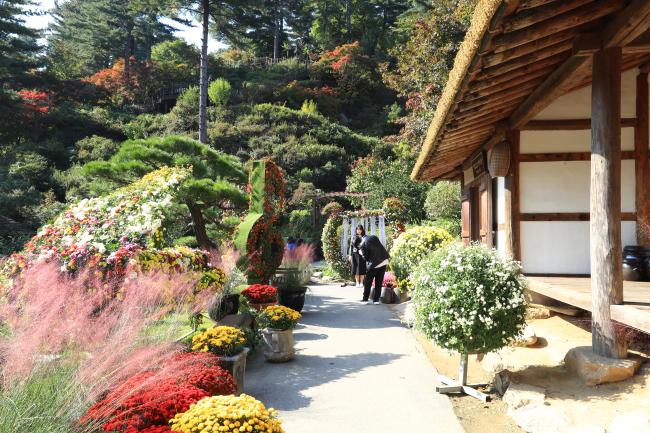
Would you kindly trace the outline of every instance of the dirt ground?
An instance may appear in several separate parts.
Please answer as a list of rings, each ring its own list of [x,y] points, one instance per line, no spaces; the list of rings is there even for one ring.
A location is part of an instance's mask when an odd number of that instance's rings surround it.
[[[507,406],[494,391],[489,388],[480,388],[481,391],[490,395],[491,401],[487,403],[466,395],[450,396],[456,414],[467,433],[521,433],[525,431],[520,429],[507,414]],[[459,361],[459,354],[450,354],[436,346],[423,336],[416,332],[417,339],[424,349],[429,359],[439,373],[449,377],[456,378],[458,374]],[[470,384],[484,383],[491,380],[476,361],[475,357],[471,357],[468,372],[468,380]]]
[[[556,314],[549,318],[529,321],[538,338],[538,343],[532,347],[507,347],[496,353],[486,355],[479,361],[476,356],[470,356],[468,382],[473,383],[491,383],[495,372],[505,369],[509,370],[512,382],[537,386],[546,389],[545,411],[539,411],[541,430],[531,427],[526,430],[521,429],[507,414],[508,407],[491,388],[487,390],[493,400],[487,404],[468,396],[451,397],[455,410],[467,433],[514,433],[542,431],[551,431],[560,433],[576,431],[606,431],[611,422],[618,416],[640,410],[648,411],[650,400],[650,362],[645,362],[635,376],[627,381],[591,387],[587,386],[578,378],[566,371],[563,365],[563,359],[568,350],[574,347],[591,345],[591,338],[589,317],[573,317]],[[419,340],[433,364],[441,374],[456,378],[460,356],[446,353],[420,335]],[[647,358],[650,354],[650,337],[632,332],[630,348],[639,355]]]

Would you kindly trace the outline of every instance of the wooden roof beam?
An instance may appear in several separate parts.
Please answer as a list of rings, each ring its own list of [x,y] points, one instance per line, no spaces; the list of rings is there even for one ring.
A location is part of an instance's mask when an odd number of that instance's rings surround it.
[[[510,126],[514,129],[519,129],[554,100],[569,90],[573,85],[583,80],[591,71],[586,68],[594,52],[600,49],[624,45],[632,41],[648,30],[650,22],[647,18],[650,14],[650,1],[644,0],[635,0],[623,10],[619,11],[606,27],[601,36],[594,34],[587,34],[579,35],[574,41],[573,54],[557,69],[520,105],[510,118]]]
[[[620,47],[627,45],[647,31],[650,25],[648,18],[650,14],[650,2],[646,0],[635,0],[623,10],[617,14],[606,28],[602,35],[603,48]]]

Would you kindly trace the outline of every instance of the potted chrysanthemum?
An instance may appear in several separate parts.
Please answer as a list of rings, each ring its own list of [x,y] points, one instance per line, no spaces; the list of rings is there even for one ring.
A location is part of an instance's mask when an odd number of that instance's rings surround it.
[[[272,305],[276,305],[278,297],[277,290],[276,288],[270,285],[258,284],[254,284],[249,286],[241,293],[246,299],[252,308],[259,312]]]
[[[294,345],[293,330],[301,317],[300,313],[290,308],[281,306],[270,306],[263,310],[258,319],[258,324],[262,330],[265,346],[264,354],[266,359],[271,362],[284,362],[294,358]]]
[[[459,352],[461,356],[461,372],[458,382],[445,379],[448,386],[443,386],[439,390],[456,390],[460,387],[463,391],[483,399],[488,398],[466,386],[466,370],[468,353],[486,353],[500,349],[516,339],[525,327],[525,315],[527,306],[524,294],[524,280],[521,275],[521,268],[517,262],[500,257],[497,251],[478,244],[467,245],[451,244],[435,252],[423,260],[410,277],[413,287],[412,295],[415,313],[415,326],[442,348]]]
[[[198,333],[192,339],[192,344],[191,349],[195,352],[210,352],[220,357],[220,363],[222,367],[230,372],[233,377],[237,390],[237,394],[243,393],[244,381],[244,376],[246,365],[246,359],[249,349],[246,345],[246,337],[244,332],[240,329],[228,326],[217,326]]]

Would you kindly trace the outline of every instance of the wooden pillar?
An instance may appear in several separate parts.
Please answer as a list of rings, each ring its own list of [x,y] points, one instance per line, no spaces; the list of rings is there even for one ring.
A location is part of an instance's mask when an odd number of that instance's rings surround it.
[[[511,152],[509,174],[505,177],[504,182],[505,213],[504,230],[505,253],[508,258],[520,260],[520,249],[519,245],[520,233],[519,185],[519,150],[520,130],[513,130],[508,133],[508,140]]]
[[[595,53],[593,65],[592,100],[591,184],[590,199],[590,242],[591,264],[592,316],[592,346],[596,354],[613,358],[622,358],[626,356],[625,340],[618,335],[611,320],[610,305],[623,303],[621,223],[621,47],[603,49]]]
[[[648,158],[650,157],[649,146],[649,135],[650,131],[649,112],[649,99],[648,72],[642,72],[637,76],[636,87],[636,111],[637,123],[635,129],[635,162],[636,184],[636,224],[637,242],[639,245],[650,246],[650,166]]]

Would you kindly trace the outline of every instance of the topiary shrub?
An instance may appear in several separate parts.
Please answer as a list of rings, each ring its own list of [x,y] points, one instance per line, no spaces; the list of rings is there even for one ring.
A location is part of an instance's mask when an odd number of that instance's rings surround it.
[[[518,336],[525,325],[526,302],[524,296],[524,284],[519,263],[501,258],[496,250],[477,244],[466,246],[454,242],[426,257],[415,270],[411,278],[413,285],[412,295],[415,311],[415,326],[438,345],[462,353],[485,353],[502,348]]]
[[[390,262],[391,268],[397,278],[400,289],[409,290],[410,284],[410,277],[415,268],[427,255],[441,247],[453,241],[453,237],[446,231],[439,228],[427,226],[416,226],[405,231],[394,241],[393,246],[390,252],[391,258]]]
[[[267,283],[281,263],[284,251],[284,243],[281,233],[278,228],[279,222],[283,214],[285,205],[285,185],[282,171],[271,159],[266,159],[252,162],[250,172],[248,189],[250,197],[249,213],[236,230],[234,244],[243,255],[249,283]]]
[[[321,239],[323,248],[323,255],[332,270],[342,278],[349,279],[352,277],[350,267],[347,261],[341,255],[342,220],[339,212],[334,212],[329,214],[330,215],[324,226]],[[338,206],[335,210],[341,206],[337,203],[333,203]]]

